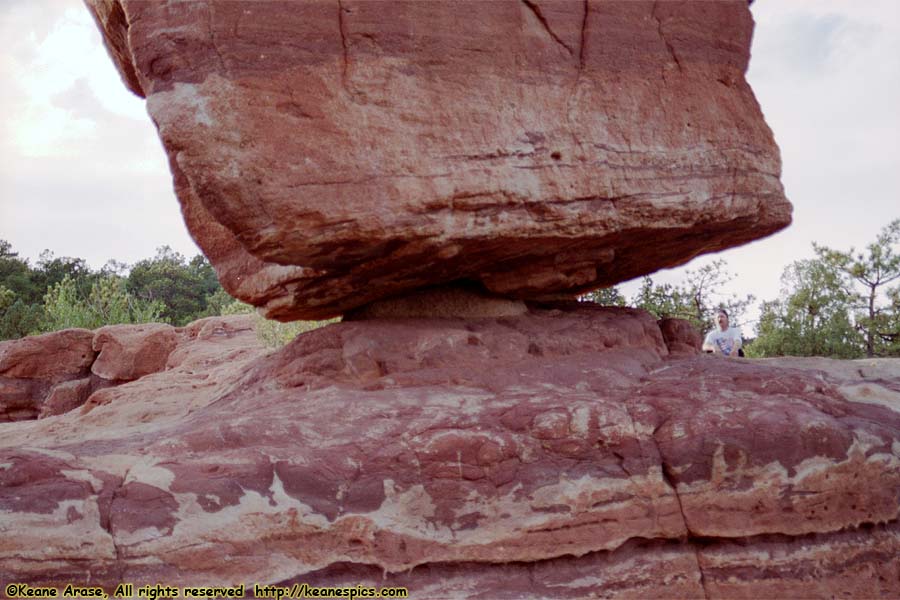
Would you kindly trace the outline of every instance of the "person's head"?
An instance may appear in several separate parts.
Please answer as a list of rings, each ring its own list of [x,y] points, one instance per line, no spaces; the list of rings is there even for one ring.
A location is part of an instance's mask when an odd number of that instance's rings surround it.
[[[716,317],[716,321],[721,331],[727,330],[729,325],[729,320],[728,313],[723,309],[718,309]]]

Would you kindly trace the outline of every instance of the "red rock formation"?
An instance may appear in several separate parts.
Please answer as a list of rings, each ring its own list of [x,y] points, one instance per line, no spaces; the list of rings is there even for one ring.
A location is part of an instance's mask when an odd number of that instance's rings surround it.
[[[96,355],[91,346],[93,331],[82,329],[70,329],[37,336],[32,336],[17,340],[0,342],[0,421],[11,421],[36,418],[40,412],[43,400],[55,385],[88,376]]]
[[[147,102],[168,153],[186,222],[231,293],[280,319],[325,317],[419,288],[463,279],[478,282],[493,293],[524,298],[583,291],[630,278],[770,234],[790,222],[790,208],[781,191],[779,154],[745,78],[753,23],[744,0],[655,2],[637,0],[416,2],[314,1],[287,5],[267,1],[162,3],[139,0],[87,0],[126,84]]]
[[[38,418],[62,414],[79,407],[86,401],[91,394],[102,386],[98,385],[98,378],[87,377],[68,381],[54,386],[41,403]]]
[[[178,585],[251,582],[407,586],[413,597],[698,597],[896,597],[900,590],[900,365],[895,359],[844,370],[796,360],[787,368],[750,360],[670,355],[656,321],[642,311],[571,304],[536,306],[520,316],[460,319],[377,319],[339,323],[306,334],[270,355],[258,347],[247,320],[209,319],[186,328],[164,371],[94,394],[81,410],[42,420],[0,425],[0,530],[11,533],[0,544],[0,570],[12,580],[48,583],[74,580],[112,586],[121,581]]]
[[[670,353],[677,354],[696,354],[700,352],[702,347],[702,336],[690,322],[684,319],[672,318],[666,318],[659,320],[658,324],[668,349]]]
[[[224,318],[218,317],[199,320],[184,328],[175,328],[167,324],[115,325],[100,328],[96,330],[72,329],[0,343],[0,421],[26,420],[63,414],[81,406],[96,392],[183,364],[185,344],[198,338],[203,339],[218,336],[232,336],[235,331],[252,331],[253,316],[241,315]],[[114,393],[108,391],[95,397],[95,402]],[[187,345],[195,355],[194,345]],[[218,361],[220,356],[208,357]]]
[[[306,333],[276,353],[259,348],[247,317],[206,319],[182,329],[113,329],[94,337],[94,374],[133,381],[93,392],[80,409],[39,420],[0,424],[0,532],[0,572],[15,582],[194,585],[235,583],[406,586],[414,597],[867,597],[900,596],[900,366],[896,361],[851,368],[800,362],[784,366],[695,354],[697,333],[678,322],[657,322],[643,311],[564,302],[526,305],[521,299],[567,295],[628,278],[771,233],[789,222],[777,150],[745,80],[752,23],[745,2],[586,1],[582,2],[305,2],[147,2],[139,0],[88,0],[127,86],[144,97],[167,150],[186,222],[230,291],[279,318],[350,313],[354,319]],[[85,384],[79,379],[53,394],[47,413],[76,405]],[[20,400],[33,392],[27,379],[15,378],[10,395]],[[449,290],[415,291],[459,281]]]
[[[178,334],[175,328],[161,322],[141,325],[113,325],[100,328],[95,333],[92,343],[94,350],[100,352],[91,367],[91,372],[107,380],[118,381],[130,381],[164,369],[169,356],[176,346],[178,338]]]

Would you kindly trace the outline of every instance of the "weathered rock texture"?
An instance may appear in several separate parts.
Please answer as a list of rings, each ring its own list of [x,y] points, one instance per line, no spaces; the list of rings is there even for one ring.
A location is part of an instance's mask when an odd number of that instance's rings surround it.
[[[285,4],[265,0],[234,2],[148,2],[144,0],[87,0],[127,86],[145,98],[167,151],[186,222],[228,291],[279,319],[329,317],[379,299],[454,280],[471,280],[494,293],[524,298],[583,291],[627,279],[770,234],[790,223],[790,206],[783,196],[778,151],[745,78],[753,23],[745,0],[651,2],[638,0],[413,2],[319,1]]]
[[[84,329],[70,329],[37,336],[33,336],[18,340],[0,342],[0,421],[10,421],[35,418],[41,411],[41,405],[45,397],[57,386],[88,376],[96,354],[92,348],[93,331]]]
[[[670,356],[657,322],[643,311],[562,304],[536,306],[523,315],[470,319],[374,319],[334,324],[302,335],[281,351],[265,354],[245,322],[211,319],[186,328],[164,371],[95,393],[80,410],[36,421],[0,424],[0,572],[12,580],[48,583],[74,580],[112,586],[121,581],[178,585],[233,582],[341,584],[409,587],[414,598],[610,597],[898,597],[900,590],[900,361],[858,362],[845,369],[794,360],[788,366],[700,355]]]
[[[195,338],[210,335],[209,328],[221,326],[221,318],[199,320],[184,328],[175,328],[167,324],[115,325],[100,328],[96,330],[72,329],[0,343],[0,421],[26,420],[62,414],[82,405],[96,392],[170,368],[181,360],[175,350]],[[252,327],[253,317],[245,315],[231,317],[225,321],[227,326],[249,331]]]
[[[667,347],[671,354],[696,354],[700,352],[702,347],[702,337],[688,320],[676,318],[665,318],[658,321],[659,326]]]
[[[164,369],[169,356],[176,346],[178,339],[178,333],[174,327],[166,324],[153,323],[141,325],[113,325],[98,329],[92,341],[93,349],[99,353],[91,368],[92,373],[109,380],[130,381]]]

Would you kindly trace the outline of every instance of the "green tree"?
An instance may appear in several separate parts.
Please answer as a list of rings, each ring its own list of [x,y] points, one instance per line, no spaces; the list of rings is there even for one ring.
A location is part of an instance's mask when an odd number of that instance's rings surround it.
[[[0,340],[20,338],[24,336],[38,327],[42,312],[41,300],[44,289],[37,280],[36,272],[31,268],[26,260],[19,258],[18,253],[14,252],[10,243],[5,240],[0,240]]]
[[[158,249],[155,258],[140,261],[133,266],[127,278],[127,290],[132,294],[146,302],[160,302],[163,306],[161,318],[174,325],[183,325],[207,314],[208,301],[220,288],[215,272],[205,257],[198,255],[189,262],[180,253],[174,252],[168,245]]]
[[[155,302],[147,303],[135,298],[128,293],[121,278],[107,277],[95,282],[86,298],[78,292],[75,281],[66,275],[63,280],[50,288],[44,298],[44,318],[40,326],[41,332],[47,332],[70,328],[82,328],[93,329],[106,325],[128,323],[143,323],[157,321],[162,307],[161,303]]]
[[[890,303],[888,308],[885,312],[885,322],[877,333],[882,343],[886,355],[891,356],[900,356],[900,285],[887,291],[887,295]]]
[[[851,296],[844,288],[844,279],[842,274],[832,263],[819,259],[796,261],[786,268],[782,276],[782,290],[779,299],[762,303],[756,339],[745,349],[748,356],[757,357],[790,355],[795,356],[824,356],[840,358],[857,358],[863,355],[863,341],[853,324],[850,316]]]
[[[613,286],[592,291],[580,296],[579,300],[593,302],[605,306],[627,306],[627,300],[617,287]]]
[[[40,302],[45,289],[36,279],[35,273],[31,268],[26,260],[19,258],[18,253],[12,251],[10,243],[5,240],[0,240],[0,285],[16,294],[17,299],[27,304]]]
[[[241,312],[253,312],[253,307],[249,305],[244,304],[230,296],[223,288],[219,287],[216,291],[206,297],[206,308],[202,316],[214,316],[230,314],[239,314],[236,312],[227,312],[230,310],[236,310],[236,306],[243,306],[249,309]]]
[[[687,319],[701,332],[709,329],[717,310],[725,309],[728,313],[732,324],[740,323],[742,316],[755,298],[751,295],[743,297],[721,291],[736,277],[727,270],[726,260],[719,259],[696,270],[685,270],[685,280],[678,285],[666,284],[655,284],[650,276],[644,277],[641,287],[631,301],[633,306],[647,310],[659,318],[672,317]]]
[[[79,293],[87,296],[92,286],[100,276],[91,270],[84,259],[71,257],[57,257],[49,250],[44,250],[40,255],[34,274],[35,281],[42,294],[52,287],[61,282],[65,277],[73,281]]]
[[[0,313],[0,340],[15,339],[23,337],[39,329],[43,316],[43,307],[40,303],[30,304],[18,299]]]
[[[680,287],[669,284],[656,284],[650,276],[645,276],[642,280],[641,286],[636,295],[632,297],[631,302],[632,306],[646,310],[658,318],[675,317],[689,319],[692,315],[692,308],[688,299]]]
[[[814,248],[819,258],[845,275],[842,286],[851,302],[852,307],[857,310],[856,325],[865,337],[866,356],[871,357],[888,353],[900,331],[896,327],[896,313],[892,304],[883,302],[879,295],[890,297],[888,285],[900,279],[900,218],[886,225],[873,243],[869,244],[864,252],[856,252],[853,248],[845,252],[814,244]]]
[[[6,310],[15,302],[16,298],[16,294],[11,290],[0,284],[0,313],[2,313]]]

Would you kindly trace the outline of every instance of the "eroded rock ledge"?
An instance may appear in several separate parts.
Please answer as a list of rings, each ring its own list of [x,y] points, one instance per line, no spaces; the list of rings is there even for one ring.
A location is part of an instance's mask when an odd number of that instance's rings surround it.
[[[658,324],[642,311],[565,304],[531,305],[525,315],[468,319],[378,319],[335,324],[307,333],[277,352],[267,354],[251,341],[252,331],[222,326],[175,348],[166,370],[97,393],[78,411],[34,421],[0,424],[0,530],[10,532],[0,546],[0,571],[19,581],[46,582],[86,579],[111,586],[120,581],[183,584],[259,582],[375,582],[405,586],[426,597],[514,597],[525,589],[539,597],[582,597],[586,594],[671,597],[898,595],[900,566],[900,365],[897,361],[863,362],[846,371],[802,361],[785,366],[668,351]]]

